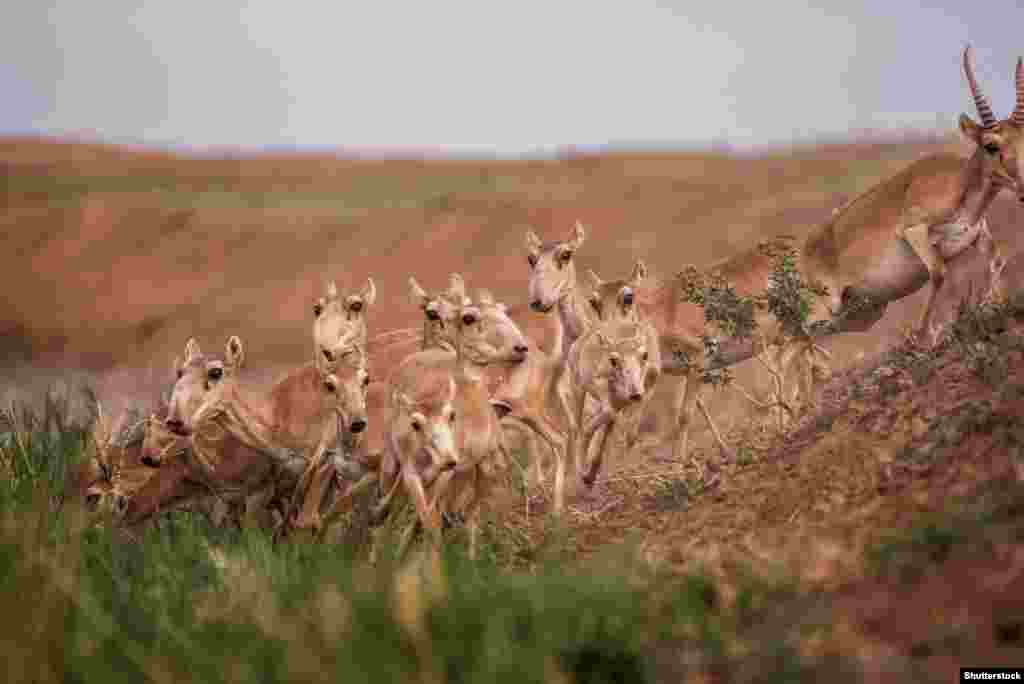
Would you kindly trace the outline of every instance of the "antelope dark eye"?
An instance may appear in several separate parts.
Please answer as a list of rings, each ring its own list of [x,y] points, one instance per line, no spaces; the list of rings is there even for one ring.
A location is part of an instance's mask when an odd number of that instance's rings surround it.
[[[529,255],[527,258],[528,262],[531,267],[535,267],[537,263],[537,257],[533,255]]]
[[[421,430],[421,425],[418,421],[413,421],[411,424],[413,429],[417,432]]]
[[[333,393],[336,391],[336,387],[334,383],[330,382],[325,382],[324,385],[327,391],[331,393]]]
[[[323,310],[323,306],[319,303],[314,305],[313,310],[315,317],[319,317],[322,314]]]
[[[364,378],[363,383],[364,386],[368,386],[369,385],[371,381],[369,376],[368,376]]]
[[[566,252],[561,253],[560,258],[562,262],[569,262],[572,257],[573,253],[570,251],[566,251]]]
[[[350,310],[354,312],[360,312],[363,308],[363,302],[353,302],[350,306]]]
[[[630,291],[623,294],[623,301],[626,306],[631,306],[633,303],[633,295]]]
[[[429,310],[425,313],[428,320],[435,321],[439,320],[440,316],[438,312],[434,310]]]
[[[614,357],[610,357],[609,362],[610,360],[610,363],[613,368],[617,368],[619,364],[618,358]]]
[[[466,314],[462,316],[462,322],[466,325],[472,325],[477,321],[476,317],[470,314]]]
[[[994,143],[989,143],[984,145],[984,149],[990,154],[995,154],[999,152],[999,146]]]
[[[213,380],[218,380],[222,378],[223,374],[223,368],[211,368],[208,372],[209,378]]]
[[[326,350],[322,350],[322,353],[325,359],[329,362],[333,362],[334,360],[334,355],[331,351],[324,349]]]
[[[180,378],[182,377],[184,373],[183,369],[178,369],[177,372],[177,377]]]
[[[643,362],[647,362],[648,360],[648,353],[646,352],[644,352],[641,357]]]
[[[450,420],[451,423],[454,423],[456,419],[456,415],[454,411],[450,416],[449,420]]]

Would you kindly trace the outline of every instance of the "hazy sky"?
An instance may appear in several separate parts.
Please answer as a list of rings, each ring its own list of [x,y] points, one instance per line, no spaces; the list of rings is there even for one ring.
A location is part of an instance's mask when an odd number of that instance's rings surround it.
[[[965,41],[974,44],[977,74],[1000,117],[1013,109],[1013,65],[1024,50],[1024,11],[1016,0],[914,2],[910,0],[728,2],[653,2],[649,0],[495,0],[408,2],[390,0],[261,2],[170,0],[157,2],[16,0],[0,24],[0,133],[80,134],[114,141],[180,145],[413,147],[442,146],[453,151],[510,154],[565,144],[728,141],[741,145],[844,132],[852,128],[953,128],[959,111],[973,111],[958,61]]]

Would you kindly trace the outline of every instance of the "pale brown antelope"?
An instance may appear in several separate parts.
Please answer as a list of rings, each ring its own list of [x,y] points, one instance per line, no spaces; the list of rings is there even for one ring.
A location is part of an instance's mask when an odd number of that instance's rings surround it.
[[[368,278],[363,288],[357,292],[341,296],[335,282],[329,282],[325,295],[315,302],[313,308],[314,317],[313,336],[316,359],[332,365],[341,352],[356,346],[366,349],[367,338],[366,317],[367,309],[374,304],[376,297],[376,288],[372,278]]]
[[[796,253],[797,266],[804,280],[824,287],[828,295],[814,300],[805,337],[790,344],[806,348],[814,337],[869,329],[882,317],[889,303],[913,294],[928,281],[932,285],[915,334],[924,341],[935,343],[938,330],[932,326],[936,303],[944,285],[948,261],[974,244],[989,257],[989,282],[986,298],[991,299],[1001,295],[1001,274],[1006,262],[1002,247],[991,237],[984,214],[1002,190],[1014,191],[1024,201],[1021,161],[1024,157],[1024,76],[1017,61],[1017,105],[1009,118],[997,121],[972,72],[969,45],[963,52],[963,68],[981,123],[977,123],[964,113],[959,120],[961,133],[977,147],[966,161],[956,154],[939,154],[920,159],[840,208],[831,219],[811,232]],[[717,368],[749,358],[756,352],[748,342],[725,345],[708,364]]]
[[[318,462],[325,450],[338,441],[339,424],[345,434],[342,443],[351,446],[366,427],[365,392],[369,377],[362,349],[356,347],[337,353],[330,372],[324,374],[314,361],[293,371],[264,393],[238,378],[231,375],[205,394],[197,410],[174,427],[177,434],[190,437],[189,458],[173,458],[173,464],[162,463],[152,485],[133,497],[126,519],[132,525],[176,501],[193,499],[208,490],[226,499],[236,501],[262,491],[265,500],[248,502],[253,514],[260,516],[273,503],[289,521],[285,498],[293,493],[310,460]],[[200,375],[204,369],[193,363],[176,384],[173,397],[187,405],[193,393],[203,391],[203,385],[187,375]]]
[[[441,511],[430,498],[428,490],[440,473],[455,467],[460,462],[456,434],[457,409],[456,404],[457,389],[455,379],[450,374],[445,385],[424,384],[393,392],[393,410],[388,426],[384,461],[386,465],[382,479],[387,485],[387,492],[378,506],[381,511],[389,508],[399,488],[415,508],[418,525],[426,531],[434,544],[440,543],[441,523]],[[403,554],[417,527],[415,523],[407,529],[400,548]]]
[[[657,338],[653,326],[643,321],[612,321],[598,324],[578,339],[569,352],[568,369],[570,376],[571,408],[575,414],[575,419],[570,427],[568,445],[569,454],[561,463],[556,475],[554,508],[558,512],[564,504],[564,472],[568,462],[586,463],[582,476],[585,484],[593,484],[603,462],[609,439],[615,425],[625,411],[641,409],[660,372],[660,357]],[[599,399],[604,407],[592,427],[586,424],[584,410],[587,394]],[[603,434],[593,458],[588,464],[586,458],[588,443],[603,427]]]
[[[543,403],[549,413],[562,414],[562,422],[568,423],[575,419],[569,407],[569,389],[567,385],[566,360],[570,349],[577,339],[600,320],[578,282],[574,258],[585,239],[585,228],[577,220],[569,237],[562,241],[544,243],[533,230],[527,230],[525,242],[530,273],[528,288],[529,306],[534,312],[549,313],[557,308],[558,326],[550,355],[552,364],[538,364],[532,371],[536,379],[542,373],[552,373],[542,383],[547,389],[549,395],[542,403],[536,398],[529,398],[527,406]],[[549,433],[543,433],[535,426],[543,424],[539,419],[534,419],[532,427],[550,446],[553,442]],[[588,401],[596,401],[589,408],[593,416],[601,411],[601,403],[588,396]],[[502,391],[501,395],[505,401],[515,399],[512,391]]]
[[[475,555],[479,508],[497,468],[506,465],[506,452],[502,430],[491,404],[483,369],[493,365],[516,365],[525,361],[531,351],[526,339],[507,313],[507,308],[486,291],[481,291],[476,302],[468,302],[461,305],[454,327],[454,351],[436,349],[419,352],[408,357],[392,375],[389,382],[396,395],[416,396],[419,392],[445,386],[454,378],[457,393],[455,399],[457,448],[462,464],[440,477],[434,491],[435,501],[456,501],[450,505],[466,509],[470,535],[470,553]]]

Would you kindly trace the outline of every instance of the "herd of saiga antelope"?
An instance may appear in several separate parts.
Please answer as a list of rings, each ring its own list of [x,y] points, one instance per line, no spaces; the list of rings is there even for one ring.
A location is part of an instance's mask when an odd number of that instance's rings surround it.
[[[553,512],[563,512],[569,463],[588,487],[596,480],[614,428],[620,427],[628,450],[637,443],[637,419],[661,374],[681,377],[672,452],[680,463],[686,458],[688,425],[695,405],[710,419],[698,395],[703,372],[770,354],[781,378],[789,367],[802,369],[795,397],[811,398],[822,336],[869,329],[890,303],[912,294],[930,280],[931,290],[916,333],[923,343],[935,344],[939,330],[932,321],[949,259],[974,245],[989,257],[988,298],[1002,296],[1001,273],[1007,260],[986,226],[985,212],[1002,189],[1013,191],[1024,203],[1024,64],[1016,63],[1016,105],[1009,119],[997,120],[973,77],[968,46],[963,55],[964,70],[981,123],[961,114],[960,131],[977,146],[969,160],[945,153],[921,159],[840,208],[803,241],[785,244],[803,281],[820,288],[801,334],[783,334],[783,325],[763,306],[755,311],[757,338],[707,348],[708,324],[701,306],[684,297],[685,278],[652,278],[639,260],[629,278],[604,282],[592,271],[587,291],[577,279],[573,258],[586,237],[579,222],[566,240],[545,243],[531,230],[526,235],[531,311],[557,314],[558,332],[550,354],[531,346],[501,304],[484,290],[471,299],[461,277],[453,273],[447,290],[429,295],[410,277],[411,291],[423,313],[422,349],[406,357],[383,383],[382,420],[370,419],[367,398],[371,394],[365,316],[376,296],[372,279],[361,291],[343,295],[332,282],[313,309],[314,358],[263,392],[244,380],[242,340],[231,336],[222,355],[206,353],[191,338],[176,365],[177,380],[157,413],[114,434],[101,414],[94,433],[97,448],[78,489],[90,506],[109,512],[123,529],[133,529],[163,510],[185,507],[273,528],[278,536],[302,530],[318,535],[351,506],[356,491],[377,487],[370,520],[380,523],[401,502],[415,507],[415,522],[404,531],[403,549],[419,528],[437,543],[448,515],[464,515],[474,556],[480,508],[509,462],[504,430],[512,427],[544,442],[555,457]],[[762,296],[770,286],[779,241],[769,241],[704,270],[746,297]],[[500,368],[507,374],[498,392],[490,393],[484,378],[488,368]],[[538,451],[532,449],[531,479],[544,479]],[[147,467],[118,467],[137,460]]]

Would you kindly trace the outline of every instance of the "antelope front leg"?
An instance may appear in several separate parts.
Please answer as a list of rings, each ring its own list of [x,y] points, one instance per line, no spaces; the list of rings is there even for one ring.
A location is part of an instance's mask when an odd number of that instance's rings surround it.
[[[603,426],[604,430],[598,443],[597,452],[589,467],[583,475],[583,482],[588,486],[592,486],[594,483],[603,463],[605,451],[610,437],[616,424],[615,413],[610,409],[606,409],[598,418],[597,423],[589,434],[589,439],[585,439],[585,445],[590,443]]]
[[[553,510],[556,516],[560,515],[564,510],[566,473],[570,459],[574,464],[578,463],[578,456],[579,444],[584,423],[584,412],[586,395],[581,392],[573,392],[573,398],[576,403],[576,409],[575,424],[570,420],[568,441],[567,448],[558,461],[555,476],[555,480]]]
[[[439,542],[441,526],[440,516],[436,507],[429,505],[425,489],[419,475],[411,464],[405,463],[402,467],[402,477],[406,490],[416,509],[418,519],[426,530],[430,533],[435,543]]]
[[[993,303],[1005,301],[1006,297],[1005,285],[1002,279],[1002,273],[1007,263],[1002,243],[991,235],[986,218],[981,218],[982,225],[977,242],[979,250],[988,257],[988,287],[983,299],[983,303]]]
[[[946,263],[942,256],[929,240],[928,224],[917,224],[905,230],[903,237],[911,246],[916,254],[926,266],[929,272],[931,287],[925,307],[915,332],[918,339],[931,347],[937,342],[938,331],[933,328],[932,320],[939,293],[946,279]]]
[[[700,377],[697,371],[691,370],[685,377],[677,404],[676,431],[673,448],[673,460],[682,463],[687,459],[689,428],[700,387]]]

